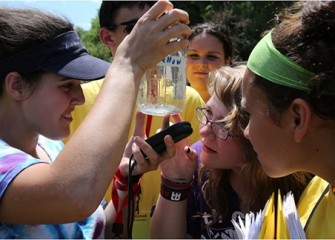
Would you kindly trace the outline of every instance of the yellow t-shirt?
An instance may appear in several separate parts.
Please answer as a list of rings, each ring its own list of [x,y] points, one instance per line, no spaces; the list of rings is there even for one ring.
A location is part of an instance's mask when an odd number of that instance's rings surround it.
[[[157,199],[160,192],[160,171],[158,168],[157,170],[149,172],[143,175],[141,183],[141,190],[138,208],[139,208],[139,213],[135,215],[135,221],[133,227],[133,238],[149,238],[150,214],[152,206],[156,204]],[[64,139],[65,144],[83,120],[91,108],[100,90],[100,89],[104,79],[81,84],[86,101],[82,106],[77,106],[72,114],[73,120],[70,125],[70,134],[68,138]],[[195,114],[196,107],[204,107],[205,104],[200,95],[194,88],[187,86],[186,89],[186,98],[184,110],[180,114],[182,119],[191,123],[193,131],[189,138],[192,144],[200,139],[199,128],[199,123]],[[150,134],[148,137],[154,135],[161,126],[163,117],[153,116],[151,121]],[[132,134],[135,122],[136,111],[134,111],[131,127],[128,137],[129,139]],[[105,198],[108,203],[111,199],[111,183],[105,195]]]
[[[316,176],[312,180],[306,188],[303,193],[298,204],[298,213],[303,227],[306,228],[307,223],[306,238],[311,239],[320,238],[324,239],[335,238],[335,198],[334,193],[328,182]]]
[[[100,80],[94,81],[82,84],[83,92],[86,100],[84,104],[80,106],[77,106],[72,114],[73,120],[70,125],[70,135],[62,141],[66,143],[71,136],[81,123],[92,107],[97,96],[103,83],[103,79]],[[204,107],[205,104],[200,95],[194,88],[187,86],[186,89],[186,97],[184,110],[180,114],[183,120],[190,122],[193,128],[193,132],[189,138],[192,144],[200,139],[199,130],[199,123],[196,117],[195,112],[196,107]],[[162,122],[163,117],[157,116],[153,116],[150,129],[150,136],[154,134],[161,128]],[[135,109],[132,122],[130,131],[128,135],[129,139],[132,134],[135,122],[136,109]]]

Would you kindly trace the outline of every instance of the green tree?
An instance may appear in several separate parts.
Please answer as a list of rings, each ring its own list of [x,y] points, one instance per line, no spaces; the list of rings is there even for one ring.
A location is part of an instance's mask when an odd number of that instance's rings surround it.
[[[276,14],[284,8],[292,4],[294,1],[215,1],[177,1],[173,3],[175,7],[183,9],[189,13],[190,17],[191,26],[197,23],[201,23],[207,21],[213,21],[227,26],[230,31],[233,38],[235,51],[234,53],[237,61],[246,61],[252,49],[260,39],[263,32],[273,27]]]
[[[251,51],[255,45],[260,39],[263,32],[269,29],[273,26],[276,14],[285,7],[292,4],[294,1],[172,1],[175,7],[182,9],[188,12],[190,17],[190,26],[207,21],[213,21],[227,26],[230,31],[233,38],[235,51],[235,60],[240,61],[246,61]],[[102,44],[98,37],[99,29],[99,23],[98,16],[92,20],[91,30],[86,31],[79,28],[77,30],[84,44],[87,48],[90,54],[103,59],[107,61],[111,61],[111,55],[107,47]]]
[[[84,29],[78,28],[76,29],[78,33],[78,34],[82,40],[82,42],[85,46],[90,54],[92,54],[92,55],[110,62],[112,58],[111,54],[108,48],[100,41],[99,36],[99,28],[100,30],[99,19],[97,15],[91,22],[91,29],[87,31],[83,30]]]

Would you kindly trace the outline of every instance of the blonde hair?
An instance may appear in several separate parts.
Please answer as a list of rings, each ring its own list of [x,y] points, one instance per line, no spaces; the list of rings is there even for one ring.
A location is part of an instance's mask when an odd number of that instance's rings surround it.
[[[245,213],[252,211],[258,211],[263,208],[267,200],[272,193],[280,189],[283,195],[290,191],[294,193],[295,198],[297,201],[312,175],[302,172],[289,175],[290,176],[275,179],[269,177],[265,174],[254,150],[249,140],[244,137],[243,130],[246,126],[248,120],[240,107],[241,93],[240,94],[242,79],[246,68],[245,64],[234,67],[224,66],[210,73],[209,76],[211,84],[209,89],[223,102],[228,111],[228,113],[222,121],[236,142],[241,148],[245,164],[241,169],[241,178],[243,189],[243,199],[240,195],[241,210]],[[229,209],[229,201],[227,196],[226,187],[229,183],[230,169],[211,169],[204,167],[200,168],[199,177],[204,197],[207,205],[216,210],[217,215],[213,217],[215,221],[220,215],[224,217],[227,213]]]

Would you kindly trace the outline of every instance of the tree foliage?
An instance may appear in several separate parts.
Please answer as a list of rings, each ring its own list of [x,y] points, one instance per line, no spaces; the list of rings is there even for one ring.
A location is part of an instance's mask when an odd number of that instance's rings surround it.
[[[100,41],[99,36],[99,28],[100,30],[99,19],[97,15],[91,22],[91,29],[87,31],[83,30],[84,29],[78,28],[76,29],[83,43],[87,49],[90,54],[92,54],[92,55],[110,62],[112,58],[111,54],[108,48]]]
[[[227,26],[231,33],[234,43],[234,52],[236,60],[241,61],[246,61],[251,51],[260,39],[264,31],[273,27],[276,14],[284,8],[292,4],[294,2],[284,1],[175,1],[173,3],[175,7],[180,8],[188,12],[190,16],[191,26],[197,23],[209,21],[213,21]]]
[[[182,9],[188,12],[190,17],[190,26],[207,21],[213,21],[227,26],[230,31],[234,41],[235,55],[235,60],[240,61],[246,61],[252,49],[261,37],[263,32],[273,27],[275,17],[277,13],[285,7],[292,4],[294,2],[286,1],[172,1],[175,7]],[[99,39],[99,22],[98,16],[92,20],[92,26],[90,30],[86,31],[79,28],[77,29],[84,44],[87,48],[90,54],[109,61],[111,60],[111,56],[107,47],[103,45]]]

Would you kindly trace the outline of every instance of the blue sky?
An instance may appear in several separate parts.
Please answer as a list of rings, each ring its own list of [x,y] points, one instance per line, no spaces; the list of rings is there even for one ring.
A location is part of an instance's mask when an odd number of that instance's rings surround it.
[[[75,27],[80,27],[85,30],[89,30],[91,26],[91,20],[98,15],[98,10],[102,1],[103,0],[42,0],[0,0],[0,6],[15,7],[23,8],[27,7],[31,7],[36,8],[43,10],[59,15],[66,16],[73,24],[74,22]]]

